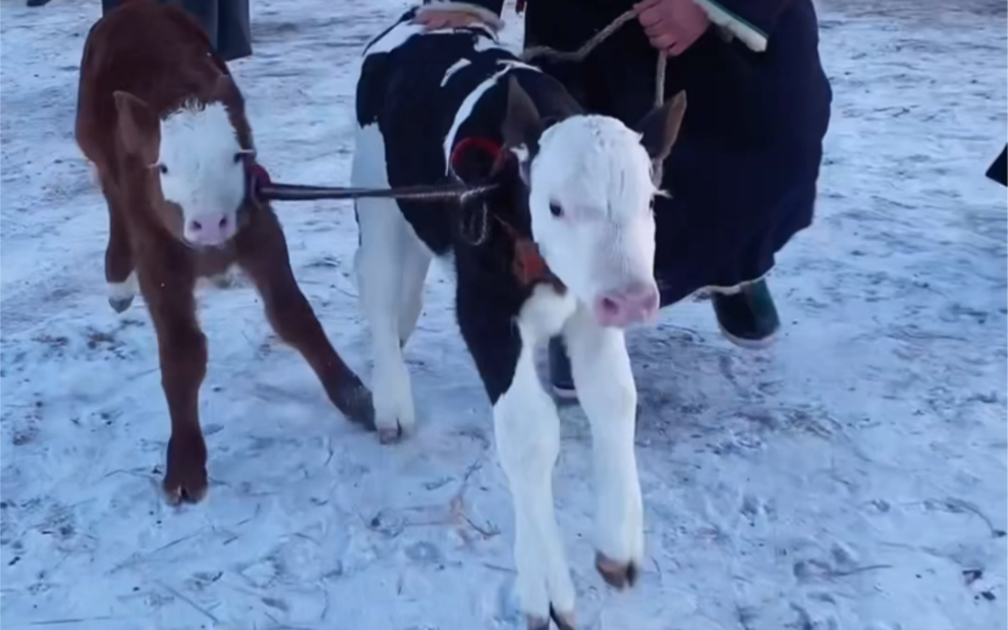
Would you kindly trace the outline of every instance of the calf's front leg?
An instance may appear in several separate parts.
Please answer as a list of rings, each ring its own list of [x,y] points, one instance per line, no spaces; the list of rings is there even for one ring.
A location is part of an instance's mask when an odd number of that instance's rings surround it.
[[[206,373],[207,355],[206,340],[196,320],[195,301],[193,296],[194,278],[188,269],[176,268],[169,273],[165,269],[149,266],[140,272],[140,288],[149,308],[158,338],[162,382],[171,420],[171,434],[168,442],[166,467],[163,488],[167,500],[174,505],[186,501],[196,503],[204,497],[208,485],[206,468],[207,452],[199,421],[198,404],[199,389]],[[150,251],[151,260],[164,260]]]
[[[374,430],[374,414],[370,392],[332,346],[308,301],[298,286],[291,268],[285,238],[274,214],[266,209],[258,212],[237,236],[238,263],[251,278],[263,300],[268,320],[282,340],[296,349],[306,360],[317,375],[334,405],[351,421]]]
[[[372,380],[375,396],[375,421],[381,443],[392,443],[412,431],[415,425],[415,413],[410,377],[402,352],[406,332],[411,331],[419,312],[419,303],[414,304],[409,313],[404,313],[404,282],[409,274],[414,284],[407,288],[407,293],[422,291],[422,280],[418,269],[406,274],[407,252],[416,251],[418,244],[409,240],[415,238],[395,201],[384,199],[361,199],[356,202],[360,239],[354,262],[361,307],[370,329],[373,360]],[[413,317],[413,322],[403,321]]]
[[[573,377],[581,405],[589,420],[592,433],[597,501],[595,519],[596,567],[607,583],[618,588],[633,584],[642,565],[644,546],[642,499],[634,448],[637,393],[622,330],[599,327],[586,309],[580,308],[567,323],[564,331],[571,363]]]
[[[497,454],[508,480],[515,514],[514,558],[517,570],[516,591],[530,630],[545,630],[552,618],[561,630],[573,629],[575,595],[554,510],[552,475],[560,444],[559,418],[554,404],[539,381],[534,362],[534,350],[538,342],[559,331],[563,319],[564,299],[542,286],[525,303],[514,324],[505,309],[499,309],[492,296],[480,295],[480,289],[467,289],[460,280],[458,306],[460,327],[492,402]]]
[[[137,280],[134,268],[134,258],[123,208],[115,196],[115,189],[102,183],[109,211],[109,237],[105,257],[105,274],[109,293],[108,300],[111,307],[118,313],[124,312],[131,304],[138,289]]]

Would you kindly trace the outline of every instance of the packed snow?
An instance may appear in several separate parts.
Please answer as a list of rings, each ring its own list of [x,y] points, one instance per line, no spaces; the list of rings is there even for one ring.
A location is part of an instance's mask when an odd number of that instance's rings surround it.
[[[658,326],[633,331],[629,339],[640,395],[638,454],[646,511],[647,563],[637,589],[620,593],[607,588],[593,568],[590,435],[577,407],[562,410],[563,446],[555,477],[557,511],[579,595],[578,628],[607,630],[994,630],[1006,627],[1006,254],[1006,190],[982,175],[1006,141],[1006,18],[1004,2],[974,0],[943,8],[935,2],[836,0],[821,7],[822,53],[835,93],[816,224],[788,245],[770,279],[785,326],[774,349],[738,350],[719,336],[709,302],[694,301],[665,310]],[[513,594],[512,503],[494,454],[490,406],[453,322],[451,277],[435,265],[420,326],[407,349],[419,417],[417,435],[387,447],[341,418],[304,361],[273,336],[253,290],[243,281],[199,294],[211,358],[200,406],[209,449],[210,493],[204,503],[171,509],[158,491],[169,424],[159,377],[156,340],[141,300],[120,317],[106,303],[103,269],[107,211],[72,138],[77,73],[83,39],[99,12],[98,1],[57,0],[40,9],[11,0],[2,7],[2,187],[2,454],[2,620],[4,629],[435,630],[523,627]],[[231,64],[246,97],[262,160],[277,181],[347,183],[354,129],[353,96],[361,47],[406,7],[401,1],[255,0],[253,10],[254,57]],[[298,279],[339,351],[369,381],[369,351],[350,272],[357,231],[349,203],[278,204]],[[505,40],[518,46],[522,27],[509,7]]]

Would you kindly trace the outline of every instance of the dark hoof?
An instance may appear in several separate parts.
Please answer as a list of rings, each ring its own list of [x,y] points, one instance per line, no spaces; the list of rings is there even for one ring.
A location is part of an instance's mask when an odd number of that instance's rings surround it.
[[[230,273],[223,273],[212,277],[209,280],[213,286],[219,289],[225,289],[233,287],[236,284],[235,279]]]
[[[385,444],[393,444],[398,442],[401,440],[403,433],[401,426],[397,425],[394,427],[390,427],[378,429],[379,439],[380,443]]]
[[[113,310],[117,313],[122,313],[130,307],[134,298],[132,297],[120,298],[109,297],[108,301]]]
[[[172,505],[178,505],[185,502],[197,503],[205,497],[208,487],[208,478],[206,470],[206,447],[201,435],[196,438],[185,440],[170,439],[168,447],[167,469],[163,484],[163,489],[167,502]]]
[[[376,430],[374,410],[371,391],[355,377],[351,382],[340,389],[333,398],[333,402],[350,422],[364,426],[367,430],[372,431]]]
[[[595,562],[596,568],[606,583],[615,588],[621,590],[628,586],[632,587],[636,582],[639,572],[639,567],[633,562],[626,563],[618,562],[611,560],[601,553],[597,553]]]
[[[550,618],[543,619],[538,617],[530,616],[527,619],[527,630],[549,630],[550,626]]]
[[[199,503],[205,496],[208,489],[207,471],[203,468],[196,470],[189,470],[176,474],[166,474],[163,484],[163,489],[166,501],[171,505],[175,506],[185,503]]]
[[[551,619],[559,630],[575,630],[574,620],[574,616],[573,612],[564,615],[557,612],[551,604],[550,609],[549,618],[541,618],[530,615],[527,619],[527,630],[549,630]]]
[[[575,630],[573,611],[565,615],[558,613],[551,604],[550,611],[550,615],[559,630]]]
[[[578,396],[576,391],[572,389],[571,390],[559,388],[554,385],[552,389],[554,403],[560,408],[570,407],[579,404]]]

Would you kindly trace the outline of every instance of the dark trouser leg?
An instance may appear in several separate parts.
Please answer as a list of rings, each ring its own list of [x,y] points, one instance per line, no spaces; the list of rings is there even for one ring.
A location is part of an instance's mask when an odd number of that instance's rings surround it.
[[[555,337],[550,340],[548,348],[548,364],[550,381],[555,397],[561,400],[575,400],[577,396],[573,381],[572,370],[563,339],[559,337]]]
[[[218,37],[218,0],[161,0],[162,3],[173,4],[180,6],[204,28],[213,46],[217,51]],[[102,10],[103,16],[122,4],[122,0],[102,0]]]
[[[616,117],[632,127],[653,107],[656,87],[654,83],[657,56],[636,24],[628,24],[603,43],[581,64],[545,63],[543,69],[565,84],[570,93],[590,111]],[[526,13],[526,45],[546,45],[564,51],[577,49],[597,31],[607,25],[622,12],[618,3],[605,4],[589,9],[571,0],[553,0],[549,2],[530,3]],[[683,250],[676,255],[660,256],[656,263],[656,272],[663,295],[663,306],[678,301],[710,281],[707,277],[690,278],[689,267],[708,269],[700,253],[694,262],[686,245],[694,243],[694,254],[699,248],[718,252],[718,240],[708,224],[685,225],[659,220],[657,239],[659,248]],[[779,325],[777,314],[765,282],[759,281],[732,295],[717,295],[713,301],[720,328],[732,342],[749,347],[766,345]],[[559,397],[572,399],[575,395],[569,363],[562,340],[555,339],[550,341],[549,356],[550,376],[554,392]],[[683,69],[671,61],[666,72],[666,95],[676,93],[684,80]],[[657,212],[675,213],[682,210],[658,200]],[[672,166],[666,165],[664,187],[674,191],[670,176]],[[679,233],[686,246],[670,237]],[[737,281],[755,280],[759,276],[737,278]],[[674,277],[663,283],[662,275]],[[712,245],[703,241],[714,236]]]
[[[218,44],[219,20],[219,7],[220,3],[216,0],[166,0],[179,6],[197,20],[207,33],[212,44],[216,51]]]
[[[230,61],[251,55],[251,44],[249,0],[161,0],[164,2],[178,5],[193,17],[205,30],[214,49],[226,61]],[[102,9],[103,15],[121,4],[121,0],[102,0]]]
[[[249,0],[218,0],[219,8],[217,38],[217,52],[227,61],[231,61],[252,55],[251,40]]]
[[[204,27],[216,52],[226,61],[231,61],[251,55],[251,45],[249,0],[167,0],[180,5]]]
[[[719,182],[743,180],[745,173],[765,171],[759,154],[735,158],[717,155],[712,158],[694,147],[685,147],[672,167],[666,166],[666,189],[672,191],[673,199],[659,199],[656,204],[658,247],[655,268],[664,306],[678,302],[698,290],[711,288],[711,303],[720,330],[729,341],[741,347],[758,348],[769,345],[780,326],[780,319],[764,276],[772,269],[775,255],[795,231],[803,228],[815,196],[815,184],[786,184],[788,177],[813,182],[815,176],[802,172],[805,168],[786,163],[786,157],[766,160],[780,165],[782,173],[768,175],[780,178],[780,182],[767,182],[768,189],[751,186],[751,199],[717,189]],[[809,151],[808,162],[813,163],[817,157]],[[710,213],[697,213],[697,208],[708,208]]]
[[[760,215],[759,206],[745,207],[714,197],[709,191],[716,190],[717,182],[697,186],[692,174],[686,183],[674,160],[678,147],[665,167],[662,188],[673,192],[673,199],[656,199],[657,230],[656,235],[658,253],[655,263],[655,274],[662,292],[662,306],[669,305],[710,284],[725,285],[726,291],[714,292],[712,303],[720,330],[729,341],[741,347],[758,348],[769,344],[780,325],[778,314],[763,275],[766,245],[772,240],[757,223],[748,223],[750,215]],[[619,48],[601,47],[587,70],[602,79],[593,88],[596,94],[588,108],[620,119],[627,125],[634,126],[653,106],[655,95],[654,75],[657,61],[656,53],[641,44],[643,38],[628,30]],[[673,95],[685,81],[684,69],[671,61],[667,69],[665,97]],[[709,252],[721,252],[728,269],[719,269]],[[716,211],[713,220],[711,212],[697,212],[701,207]],[[744,240],[755,237],[753,246],[743,245]],[[684,195],[684,183],[695,188]],[[691,155],[692,148],[683,146],[685,156]],[[705,40],[703,44],[709,47],[721,44]],[[707,171],[715,173],[719,164],[713,164]],[[724,211],[727,207],[745,211]],[[696,54],[707,53],[699,48]]]

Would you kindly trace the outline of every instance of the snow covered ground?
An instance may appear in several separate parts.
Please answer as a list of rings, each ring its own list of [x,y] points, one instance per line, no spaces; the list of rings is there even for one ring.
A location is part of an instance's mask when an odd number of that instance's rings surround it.
[[[836,0],[822,9],[822,49],[836,95],[816,225],[791,243],[771,278],[786,327],[776,348],[760,353],[735,349],[718,336],[708,302],[667,309],[659,327],[630,335],[642,406],[638,453],[646,506],[648,562],[637,590],[614,594],[592,569],[590,445],[586,421],[576,408],[563,411],[563,447],[555,478],[559,517],[579,593],[579,627],[588,629],[691,630],[997,630],[1006,626],[1006,194],[982,175],[1007,138],[1004,2],[973,1],[939,10],[937,3]],[[176,510],[165,506],[157,489],[169,425],[159,382],[155,338],[141,302],[119,317],[106,304],[102,268],[107,213],[71,138],[78,64],[84,34],[99,12],[97,0],[56,0],[41,10],[4,0],[0,25],[2,52],[2,362],[2,628],[312,630],[514,628],[511,506],[504,479],[495,461],[489,405],[453,324],[447,278],[435,268],[420,329],[408,349],[420,417],[418,435],[400,445],[384,447],[340,418],[304,362],[272,336],[253,291],[244,284],[200,298],[212,356],[201,408],[210,452],[211,491],[205,503]],[[356,58],[362,44],[405,6],[399,1],[254,0],[255,57],[232,64],[248,99],[261,157],[276,179],[336,183],[348,180]],[[297,275],[338,348],[367,379],[366,339],[349,274],[356,232],[348,204],[279,205]],[[506,38],[520,42],[520,25],[512,23]]]

